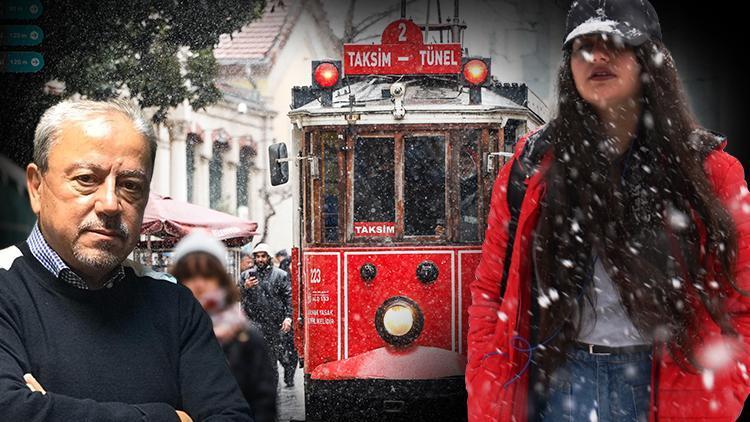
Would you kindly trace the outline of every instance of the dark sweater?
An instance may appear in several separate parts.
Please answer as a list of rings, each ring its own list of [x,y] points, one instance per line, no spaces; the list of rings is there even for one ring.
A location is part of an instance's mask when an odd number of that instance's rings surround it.
[[[213,334],[211,321],[189,290],[182,286],[140,275],[133,268],[125,266],[125,279],[111,289],[81,290],[58,280],[35,259],[25,243],[0,251],[0,421],[178,421],[175,409],[185,411],[196,421],[252,421],[249,408],[229,370],[223,353]],[[31,373],[47,391],[46,395],[29,391],[23,379],[24,373]]]

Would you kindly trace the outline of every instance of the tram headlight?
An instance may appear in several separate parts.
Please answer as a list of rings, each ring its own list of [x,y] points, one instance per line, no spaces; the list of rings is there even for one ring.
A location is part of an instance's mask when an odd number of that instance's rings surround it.
[[[424,317],[417,303],[407,297],[401,296],[396,296],[388,299],[376,310],[375,323],[378,334],[388,343],[395,346],[407,346],[417,339],[421,333],[424,323]]]
[[[390,334],[396,336],[402,336],[408,333],[412,328],[414,324],[414,311],[410,307],[399,304],[390,307],[386,310],[383,319],[383,324],[386,331]]]

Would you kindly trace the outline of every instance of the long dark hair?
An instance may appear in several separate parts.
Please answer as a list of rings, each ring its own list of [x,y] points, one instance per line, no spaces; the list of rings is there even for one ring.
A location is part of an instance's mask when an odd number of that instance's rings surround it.
[[[580,334],[584,302],[593,300],[590,281],[592,254],[597,254],[612,280],[633,323],[642,335],[664,343],[677,362],[689,369],[700,367],[694,356],[695,347],[701,340],[697,327],[697,309],[704,308],[725,334],[737,335],[723,309],[727,293],[737,289],[732,273],[738,246],[733,220],[717,198],[703,168],[703,159],[715,136],[699,128],[689,108],[671,55],[660,41],[649,41],[633,50],[641,66],[642,90],[640,128],[631,152],[638,166],[632,170],[638,175],[638,186],[620,182],[618,158],[602,147],[606,135],[594,108],[582,98],[575,87],[570,65],[571,51],[565,51],[558,77],[558,112],[543,134],[551,143],[554,159],[544,176],[546,188],[534,237],[533,247],[537,300],[541,297],[538,313],[538,339],[546,344],[537,357],[548,375],[564,361],[566,351]],[[718,264],[709,269],[708,260],[700,258],[712,254]],[[701,242],[701,226],[705,232],[705,243]]]

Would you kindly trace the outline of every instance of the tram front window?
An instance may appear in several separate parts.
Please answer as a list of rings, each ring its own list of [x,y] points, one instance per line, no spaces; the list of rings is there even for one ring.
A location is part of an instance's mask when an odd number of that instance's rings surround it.
[[[323,207],[322,212],[325,242],[336,242],[339,238],[339,229],[338,225],[339,217],[339,170],[337,137],[337,133],[325,133],[322,135],[323,147],[322,149],[323,161]]]
[[[391,227],[395,221],[394,152],[394,138],[370,138],[360,137],[355,140],[354,171],[354,208],[355,236],[366,235],[366,230],[372,228],[364,226],[359,226],[355,223],[385,223],[386,228]],[[382,229],[378,229],[378,234],[382,234]]]
[[[445,230],[445,199],[446,195],[445,182],[445,139],[441,136],[416,136],[404,138],[404,236],[442,236]]]
[[[478,130],[462,131],[459,136],[459,146],[458,169],[460,201],[459,240],[464,242],[479,241],[479,227],[478,223],[479,219],[478,196],[478,174],[480,167],[479,140],[481,132]]]

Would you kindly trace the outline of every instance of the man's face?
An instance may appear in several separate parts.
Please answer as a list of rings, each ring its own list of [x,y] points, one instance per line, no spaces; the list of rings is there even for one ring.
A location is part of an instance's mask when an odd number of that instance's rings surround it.
[[[256,252],[258,253],[254,253],[255,263],[260,269],[265,268],[269,263],[270,257],[267,253],[263,252]]]
[[[252,256],[248,255],[243,255],[240,261],[240,271],[244,271],[250,268],[254,265],[253,258]]]
[[[152,169],[148,143],[123,114],[114,112],[94,115],[82,122],[65,122],[57,138],[50,147],[47,172],[42,173],[34,163],[27,167],[27,181],[33,210],[37,214],[41,230],[50,245],[71,268],[82,275],[99,279],[124,260],[137,243],[148,195]]]

